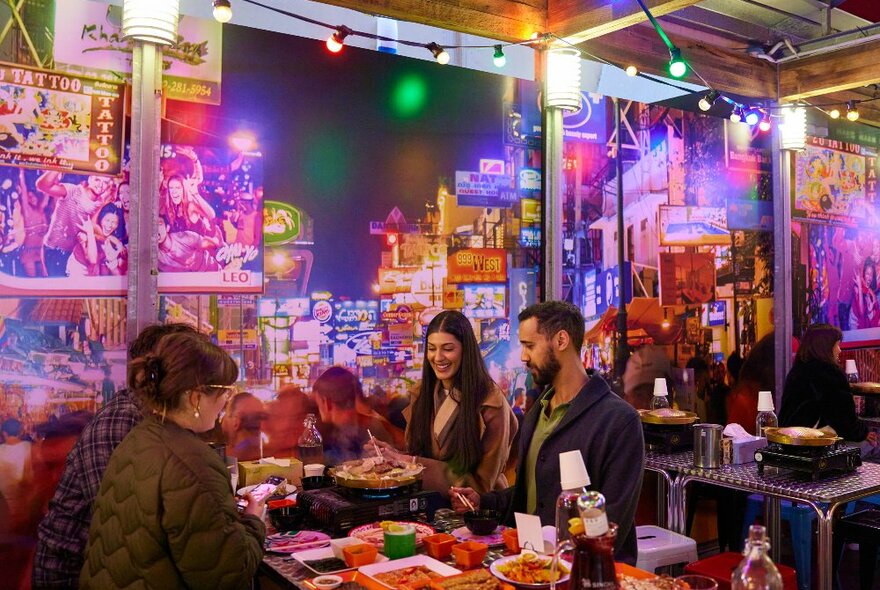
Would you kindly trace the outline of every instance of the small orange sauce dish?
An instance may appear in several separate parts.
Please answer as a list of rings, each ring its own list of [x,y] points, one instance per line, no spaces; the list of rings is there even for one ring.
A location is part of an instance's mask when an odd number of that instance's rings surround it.
[[[502,537],[507,550],[513,554],[518,554],[520,551],[517,529],[513,528],[503,530]]]
[[[423,541],[427,554],[436,559],[444,559],[450,556],[452,552],[452,548],[456,543],[456,538],[452,535],[445,533],[437,533],[424,538]]]
[[[456,563],[463,568],[468,569],[480,566],[488,551],[488,545],[486,544],[473,541],[468,541],[457,544],[452,547],[452,551]]]
[[[378,554],[377,548],[368,544],[356,544],[343,547],[342,551],[344,560],[347,566],[355,568],[371,564],[375,562]]]

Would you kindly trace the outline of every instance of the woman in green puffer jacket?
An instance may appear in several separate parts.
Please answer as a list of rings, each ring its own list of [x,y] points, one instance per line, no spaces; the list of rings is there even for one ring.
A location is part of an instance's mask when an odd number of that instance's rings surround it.
[[[250,498],[242,516],[238,514],[225,465],[217,454],[196,435],[211,429],[231,392],[239,370],[228,354],[199,335],[183,333],[164,336],[153,353],[129,362],[128,386],[152,413],[130,432],[112,454],[96,502],[80,584],[80,589],[248,589],[262,558],[265,527],[259,517],[263,504]]]

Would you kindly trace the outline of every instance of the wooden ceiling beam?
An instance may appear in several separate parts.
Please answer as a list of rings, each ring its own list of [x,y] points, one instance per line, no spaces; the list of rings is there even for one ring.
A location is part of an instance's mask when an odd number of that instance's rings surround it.
[[[776,69],[774,65],[764,60],[753,58],[742,52],[737,52],[707,45],[697,40],[670,35],[670,40],[681,49],[683,58],[705,78],[710,86],[720,91],[751,97],[771,98],[776,96]],[[665,45],[653,29],[648,26],[635,26],[578,44],[584,51],[622,67],[633,64],[642,72],[668,77],[667,68],[669,53]],[[694,83],[703,83],[690,72],[685,80]]]
[[[780,64],[779,78],[780,94],[783,101],[794,101],[873,84],[880,83],[880,68],[877,63],[880,58],[880,38],[868,42],[819,55],[809,56]]]
[[[571,43],[577,43],[598,37],[647,21],[647,17],[637,3],[633,1],[621,2],[617,0],[548,0],[547,15],[547,31],[559,36]],[[699,3],[702,0],[645,0],[646,5],[656,18]]]
[[[542,33],[546,31],[546,0],[319,0],[323,3],[350,9],[369,14],[388,17],[508,42],[519,42],[530,38],[533,33]]]

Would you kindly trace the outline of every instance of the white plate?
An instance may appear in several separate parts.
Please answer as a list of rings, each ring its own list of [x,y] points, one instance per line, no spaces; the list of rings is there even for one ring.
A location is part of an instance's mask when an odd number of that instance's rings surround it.
[[[546,588],[550,587],[550,583],[540,584],[531,584],[513,580],[508,578],[496,568],[499,566],[520,558],[523,554],[502,557],[490,564],[490,569],[491,573],[501,580],[522,588]],[[560,559],[560,563],[564,565],[568,572],[571,572],[572,563]],[[557,584],[569,580],[569,573],[564,573],[557,582]],[[544,560],[548,560],[552,558],[544,555],[538,555],[538,557]]]
[[[315,560],[331,558],[335,557],[333,553],[332,547],[325,547],[321,548],[292,553],[291,557],[298,562],[313,572],[317,575],[329,575],[351,570],[355,568],[345,566],[341,569],[329,571],[319,571],[314,569],[304,562]],[[388,561],[387,557],[378,553],[374,563],[380,563]]]
[[[414,556],[365,566],[358,568],[360,572],[372,578],[378,583],[385,587],[392,588],[372,577],[376,574],[392,571],[409,567],[419,566],[423,566],[445,577],[455,575],[461,573],[461,571],[423,554]]]

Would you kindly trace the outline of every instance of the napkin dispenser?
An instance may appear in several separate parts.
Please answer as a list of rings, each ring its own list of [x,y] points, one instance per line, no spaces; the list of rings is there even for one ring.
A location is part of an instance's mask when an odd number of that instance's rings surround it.
[[[270,476],[278,476],[283,477],[289,482],[300,488],[303,475],[303,466],[301,461],[295,458],[268,458],[263,460],[239,461],[239,486],[245,486],[258,484]]]
[[[768,443],[766,437],[760,437],[751,436],[743,438],[733,439],[732,444],[732,464],[740,464],[754,462],[754,452],[759,449],[766,447]]]

